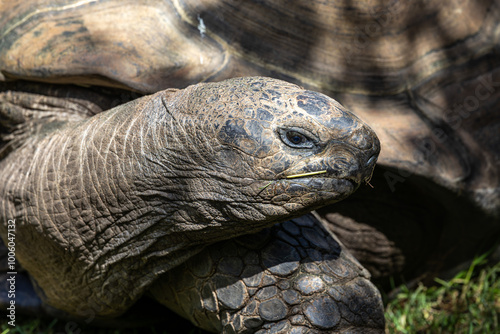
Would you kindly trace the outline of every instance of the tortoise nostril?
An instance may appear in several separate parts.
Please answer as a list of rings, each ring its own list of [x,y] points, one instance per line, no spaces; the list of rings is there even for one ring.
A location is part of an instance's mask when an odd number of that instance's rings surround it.
[[[370,131],[369,131],[365,128],[361,128],[354,131],[353,132],[350,138],[351,144],[352,145],[357,148],[361,150],[366,150],[371,149],[373,145],[372,141],[373,141],[372,137],[370,135]]]

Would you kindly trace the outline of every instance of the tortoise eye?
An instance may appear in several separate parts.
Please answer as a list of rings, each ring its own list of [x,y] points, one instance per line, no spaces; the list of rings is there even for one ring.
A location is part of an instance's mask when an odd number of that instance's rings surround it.
[[[286,133],[287,139],[292,143],[296,145],[299,145],[303,143],[308,140],[305,136],[297,132],[293,131],[290,131]]]
[[[313,148],[315,145],[315,141],[308,136],[297,129],[279,129],[279,133],[282,141],[288,146],[295,148]]]

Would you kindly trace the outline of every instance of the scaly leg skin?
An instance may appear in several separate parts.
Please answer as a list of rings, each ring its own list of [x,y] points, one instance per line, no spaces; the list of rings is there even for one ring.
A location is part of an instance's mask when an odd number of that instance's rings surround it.
[[[213,332],[232,333],[380,333],[384,332],[384,317],[382,301],[379,292],[369,280],[369,274],[334,238],[312,214],[280,224],[253,235],[249,235],[211,245],[206,250],[160,278],[150,289],[151,296],[200,327]]]

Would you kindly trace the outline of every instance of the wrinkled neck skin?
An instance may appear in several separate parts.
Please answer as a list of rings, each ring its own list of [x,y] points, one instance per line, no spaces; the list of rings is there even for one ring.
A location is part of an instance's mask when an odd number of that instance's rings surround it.
[[[259,230],[284,217],[301,215],[306,207],[296,204],[294,214],[271,202],[259,189],[264,183],[255,179],[250,161],[241,178],[232,169],[245,167],[233,157],[234,148],[220,145],[209,130],[195,132],[196,122],[171,114],[166,108],[166,96],[174,92],[161,92],[100,114],[83,122],[69,124],[46,135],[40,133],[1,162],[1,169],[7,169],[0,186],[0,210],[3,214],[2,235],[6,235],[6,220],[16,219],[16,255],[21,264],[29,271],[44,295],[47,304],[76,316],[114,316],[127,309],[158,276],[200,251],[206,244]]]

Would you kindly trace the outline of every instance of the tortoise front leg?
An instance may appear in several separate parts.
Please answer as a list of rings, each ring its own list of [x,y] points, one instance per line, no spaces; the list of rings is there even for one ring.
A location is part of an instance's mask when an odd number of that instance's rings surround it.
[[[384,318],[382,301],[379,293],[369,280],[369,274],[334,238],[313,215],[308,215],[275,226],[253,235],[249,235],[211,245],[206,250],[160,278],[150,289],[151,296],[198,326],[210,331],[226,333],[312,333],[352,332],[373,333],[384,333]]]

